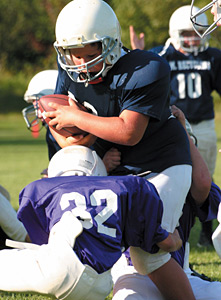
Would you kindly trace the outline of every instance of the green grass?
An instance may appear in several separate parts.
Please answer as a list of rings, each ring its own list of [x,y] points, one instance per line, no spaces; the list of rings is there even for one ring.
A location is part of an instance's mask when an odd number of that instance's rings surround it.
[[[0,115],[0,164],[1,168],[0,177],[0,184],[7,188],[11,195],[11,202],[16,211],[18,207],[18,195],[22,188],[30,182],[40,178],[40,172],[47,167],[48,160],[47,148],[45,140],[45,132],[44,128],[40,133],[40,137],[37,139],[32,138],[31,134],[27,129],[23,119],[20,113],[9,113],[11,114]],[[220,260],[212,247],[207,249],[199,249],[196,245],[198,240],[200,228],[198,221],[192,231],[190,240],[191,248],[190,261],[198,272],[204,273],[212,278],[212,279],[221,281],[221,269]],[[29,294],[0,293],[0,299],[7,300],[5,299],[29,300],[48,299],[48,297],[40,296]],[[216,107],[216,128],[218,139],[218,149],[221,149],[221,106],[217,102]],[[216,183],[221,187],[221,153],[218,152],[217,164],[214,178]],[[106,299],[110,300],[111,296]]]

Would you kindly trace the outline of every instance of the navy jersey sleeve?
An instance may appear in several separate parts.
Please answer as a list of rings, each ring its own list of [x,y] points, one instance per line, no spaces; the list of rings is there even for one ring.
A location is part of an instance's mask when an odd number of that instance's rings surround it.
[[[166,60],[158,55],[151,52],[138,50],[135,50],[122,57],[110,71],[108,75],[114,74],[113,81],[110,85],[110,88],[115,91],[116,95],[120,101],[121,112],[126,109],[138,112],[160,120],[162,112],[165,108],[168,99],[170,76],[170,67]]]
[[[221,50],[219,49],[209,47],[207,51],[208,51],[208,56],[211,57],[211,67],[213,71],[213,76],[212,85],[214,90],[215,90],[221,95],[221,58]]]
[[[219,187],[213,182],[212,183],[210,192],[208,196],[208,197],[205,202],[201,207],[197,206],[195,206],[196,208],[196,214],[201,222],[206,222],[215,219],[217,219],[218,208],[221,201],[221,191]]]

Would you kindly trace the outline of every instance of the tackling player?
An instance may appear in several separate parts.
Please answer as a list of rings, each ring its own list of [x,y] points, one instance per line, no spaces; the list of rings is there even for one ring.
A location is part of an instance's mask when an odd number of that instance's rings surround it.
[[[186,202],[183,209],[183,214],[179,221],[180,225],[178,228],[179,234],[183,241],[182,248],[170,255],[177,261],[184,270],[187,275],[195,296],[196,300],[219,300],[221,289],[221,283],[208,281],[208,278],[204,275],[197,274],[189,268],[189,245],[188,241],[191,229],[194,225],[196,216],[203,222],[210,220],[217,219],[217,214],[221,201],[221,191],[213,182],[211,186],[211,178],[207,166],[198,151],[190,136],[189,136],[191,155],[193,162],[193,179],[191,188],[188,194]],[[126,255],[128,263],[123,258],[114,267],[112,271],[115,284],[113,293],[114,295],[113,300],[121,300],[130,298],[132,300],[143,300],[147,299],[156,300],[161,300],[165,299],[160,292],[147,276],[143,276],[137,273],[131,262],[129,252],[126,252]],[[172,109],[173,113],[182,123],[185,127],[185,120],[184,115],[177,107],[173,106]],[[219,225],[216,237],[217,253],[221,258],[220,227]]]
[[[123,251],[131,246],[134,250],[133,260],[140,270],[148,274],[150,270],[145,260],[147,252],[156,253],[161,249],[165,251],[173,251],[179,249],[181,245],[181,241],[176,231],[171,235],[161,227],[161,221],[163,205],[154,186],[144,179],[134,176],[106,176],[106,169],[101,160],[94,151],[82,146],[66,147],[55,154],[49,163],[48,172],[50,178],[42,179],[29,184],[21,191],[19,199],[20,204],[18,216],[27,229],[31,239],[36,244],[13,243],[24,250],[8,250],[0,251],[0,290],[21,292],[28,291],[53,296],[59,299],[72,299],[76,300],[103,299],[110,293],[112,286],[110,270],[113,265],[120,257]],[[167,253],[167,261],[162,263],[167,265],[172,272],[166,275],[164,280],[170,279],[174,283],[165,290],[165,297],[169,299],[194,299],[191,290],[187,290],[184,298],[182,288],[188,288],[187,279]],[[8,245],[13,245],[9,240]],[[177,285],[173,287],[175,281]]]

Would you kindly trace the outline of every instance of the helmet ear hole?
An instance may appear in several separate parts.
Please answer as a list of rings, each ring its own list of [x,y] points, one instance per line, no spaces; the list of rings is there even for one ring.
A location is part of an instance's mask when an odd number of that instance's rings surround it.
[[[84,146],[76,145],[74,146],[69,146],[62,149],[57,152],[51,159],[49,163],[48,170],[48,177],[67,176],[107,176],[107,172],[104,164],[100,157],[96,153],[96,152]]]

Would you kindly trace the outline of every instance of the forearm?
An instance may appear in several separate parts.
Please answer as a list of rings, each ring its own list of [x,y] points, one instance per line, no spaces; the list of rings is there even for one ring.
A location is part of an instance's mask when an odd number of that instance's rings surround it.
[[[175,230],[174,233],[169,233],[168,237],[164,240],[161,242],[157,244],[161,249],[167,252],[172,252],[176,251],[181,248],[182,244],[182,241],[177,230]]]
[[[123,145],[132,146],[138,143],[142,137],[146,129],[148,122],[147,117],[139,114],[139,121],[138,118],[138,113],[132,112],[128,112],[122,113],[122,118],[121,116],[117,117],[102,117],[84,113],[84,112],[80,111],[76,116],[74,120],[76,126],[87,132],[88,132],[98,137],[111,142],[114,143]],[[130,118],[125,118],[124,114],[130,115]]]
[[[90,147],[95,143],[96,139],[96,137],[90,134],[89,134],[85,136],[80,136],[80,139],[79,136],[74,137],[70,136],[71,137],[66,137],[60,134],[50,127],[50,131],[53,136],[61,148],[74,145],[80,145],[88,147]]]
[[[193,198],[198,205],[202,205],[208,196],[208,195],[210,191],[212,179],[209,172],[208,168],[205,162],[194,143],[188,133],[188,135],[190,146],[190,150],[192,162],[192,183],[190,191]]]

